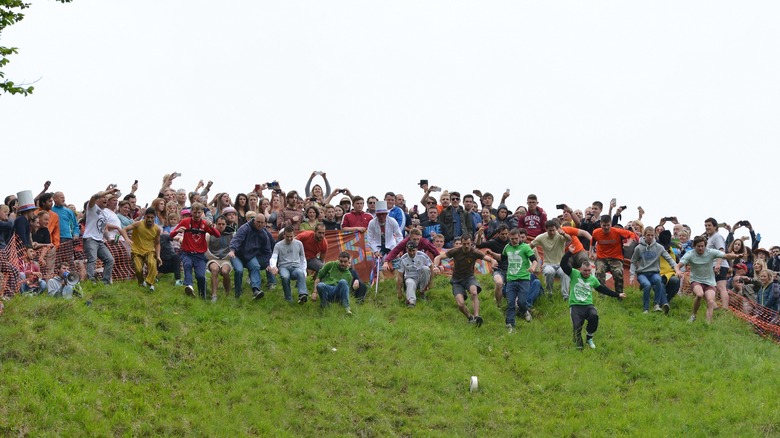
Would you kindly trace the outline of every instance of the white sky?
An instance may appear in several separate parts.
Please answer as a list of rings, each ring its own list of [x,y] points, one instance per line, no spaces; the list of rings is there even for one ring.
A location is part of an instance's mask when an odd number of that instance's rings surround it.
[[[302,189],[311,170],[326,170],[333,187],[348,186],[354,194],[380,196],[388,190],[404,193],[410,206],[423,194],[416,184],[420,178],[462,194],[478,187],[497,195],[511,187],[510,209],[525,201],[527,193],[538,194],[541,206],[555,215],[555,204],[564,202],[576,208],[615,197],[631,211],[623,220],[634,219],[637,205],[645,207],[645,225],[655,224],[660,217],[674,214],[700,232],[708,215],[729,223],[748,218],[762,235],[764,247],[780,243],[774,185],[780,129],[780,27],[777,1],[559,2],[365,1],[217,2],[167,0],[123,2],[80,0],[64,5],[50,0],[33,2],[23,21],[4,31],[1,44],[21,49],[5,69],[8,78],[18,82],[39,80],[31,97],[0,96],[4,173],[0,181],[3,196],[28,188],[37,193],[47,178],[75,204],[111,183],[117,183],[125,194],[134,179],[140,179],[139,202],[152,200],[163,175],[176,169],[184,175],[176,186],[191,190],[199,179],[213,179],[215,191],[246,192],[256,183],[279,179],[284,189]]]

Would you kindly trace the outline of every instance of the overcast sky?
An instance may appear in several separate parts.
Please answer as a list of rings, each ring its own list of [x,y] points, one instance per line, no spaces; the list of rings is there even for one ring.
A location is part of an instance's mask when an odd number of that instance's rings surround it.
[[[71,4],[34,0],[23,21],[4,31],[1,44],[21,49],[4,70],[14,82],[37,81],[32,96],[0,96],[4,174],[0,182],[4,195],[27,189],[37,193],[47,178],[75,204],[113,182],[127,193],[134,179],[140,180],[139,200],[142,205],[154,198],[163,174],[176,170],[184,174],[175,186],[191,190],[199,179],[213,179],[215,191],[246,192],[256,183],[278,179],[285,190],[302,189],[312,170],[326,171],[333,187],[349,187],[355,195],[380,195],[389,190],[405,193],[409,206],[420,201],[419,178],[461,193],[477,188],[497,194],[511,187],[510,209],[525,201],[527,193],[537,193],[542,207],[554,214],[557,202],[579,208],[615,197],[631,211],[624,220],[634,219],[637,205],[644,206],[646,226],[672,214],[699,232],[708,216],[730,223],[748,218],[764,238],[762,247],[780,243],[775,183],[780,122],[780,25],[780,2],[669,1],[623,2],[294,1],[290,2],[114,1],[76,0]]]

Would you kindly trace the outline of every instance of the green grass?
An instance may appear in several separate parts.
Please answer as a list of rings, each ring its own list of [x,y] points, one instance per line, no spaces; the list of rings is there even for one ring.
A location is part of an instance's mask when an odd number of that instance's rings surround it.
[[[601,295],[595,299],[601,318],[596,350],[577,351],[572,344],[568,308],[562,301],[541,299],[533,323],[518,322],[519,332],[506,334],[503,315],[494,304],[490,279],[482,278],[484,326],[477,328],[456,311],[446,279],[437,277],[431,300],[409,310],[395,300],[394,284],[384,282],[376,299],[372,295],[363,306],[354,304],[351,318],[336,304],[321,312],[317,303],[287,304],[278,288],[256,303],[246,295],[239,301],[221,294],[216,305],[187,297],[165,277],[153,295],[128,282],[107,288],[89,285],[83,299],[66,300],[43,297],[18,297],[8,303],[0,322],[2,345],[0,352],[0,435],[61,436],[195,435],[200,436],[638,436],[778,436],[780,425],[774,375],[780,360],[780,346],[756,336],[748,325],[721,311],[709,327],[701,321],[687,324],[691,301],[687,296],[673,301],[671,315],[641,314],[641,298],[634,288],[623,303]],[[471,394],[468,388],[471,375],[479,376],[480,390]]]

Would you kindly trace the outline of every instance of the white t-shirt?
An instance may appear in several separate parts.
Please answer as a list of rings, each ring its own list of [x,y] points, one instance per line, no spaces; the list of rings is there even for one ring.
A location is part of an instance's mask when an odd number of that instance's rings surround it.
[[[103,236],[108,220],[104,210],[99,207],[95,204],[92,208],[88,207],[86,211],[86,215],[85,228],[83,237],[99,241],[103,241],[104,236]]]
[[[107,220],[107,224],[111,224],[116,226],[120,228],[122,227],[121,221],[116,213],[108,209],[102,209],[105,215]],[[117,229],[108,230],[108,227],[105,228],[104,234],[106,241],[112,241],[119,233]],[[120,236],[120,240],[124,242],[124,238]]]
[[[717,250],[726,253],[726,246],[725,239],[716,231],[712,236],[708,236],[706,248]],[[729,265],[726,259],[721,259],[719,267],[724,267],[728,269]]]

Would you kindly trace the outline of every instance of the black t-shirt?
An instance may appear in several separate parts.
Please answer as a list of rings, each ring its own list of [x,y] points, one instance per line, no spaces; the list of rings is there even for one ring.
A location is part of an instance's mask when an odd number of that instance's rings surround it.
[[[51,244],[51,236],[48,228],[44,227],[40,227],[33,235],[33,241],[39,244]]]
[[[477,245],[477,248],[487,248],[494,252],[498,254],[502,254],[505,246],[510,242],[508,240],[504,241],[495,238],[483,242]],[[502,256],[498,261],[498,269],[506,272],[508,268],[508,260]]]

